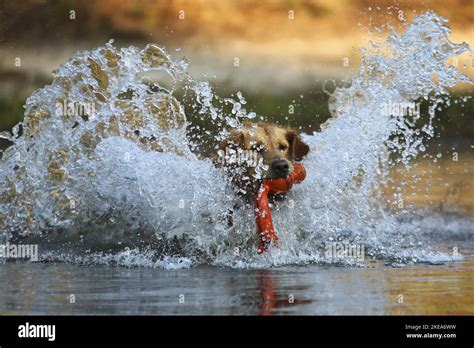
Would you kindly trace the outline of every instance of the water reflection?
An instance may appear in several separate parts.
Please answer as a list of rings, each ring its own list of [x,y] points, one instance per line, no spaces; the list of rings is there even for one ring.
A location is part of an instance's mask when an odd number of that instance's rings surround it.
[[[370,263],[367,268],[323,267],[319,266],[291,267],[263,270],[242,270],[206,267],[168,271],[155,269],[70,265],[66,264],[11,262],[0,264],[0,315],[25,314],[72,315],[76,314],[207,315],[260,315],[264,316],[292,314],[300,315],[401,314],[474,314],[474,303],[471,298],[474,291],[474,260],[469,256],[466,261],[439,265],[422,264],[403,268],[393,268],[385,266],[380,262]],[[399,293],[403,295],[403,302],[397,301]],[[76,298],[71,302],[71,293]]]

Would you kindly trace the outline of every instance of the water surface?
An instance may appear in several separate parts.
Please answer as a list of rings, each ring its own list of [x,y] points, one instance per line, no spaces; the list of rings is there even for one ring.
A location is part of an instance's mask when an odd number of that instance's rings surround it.
[[[244,270],[204,266],[188,269],[168,270],[158,269],[113,267],[92,265],[84,266],[61,263],[41,263],[9,262],[0,266],[0,314],[17,315],[31,314],[66,315],[82,314],[101,315],[177,315],[181,314],[200,315],[338,315],[427,314],[474,314],[474,267],[473,249],[464,251],[465,261],[451,262],[440,265],[414,264],[401,268],[394,268],[377,261],[366,261],[366,268],[359,268],[327,266],[290,266],[260,270]],[[71,303],[71,295],[75,295],[75,303]]]

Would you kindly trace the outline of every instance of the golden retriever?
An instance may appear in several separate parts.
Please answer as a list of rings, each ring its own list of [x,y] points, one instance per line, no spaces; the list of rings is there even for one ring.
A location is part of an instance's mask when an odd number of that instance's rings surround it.
[[[293,161],[300,161],[309,151],[309,146],[302,141],[297,131],[274,124],[268,123],[254,123],[246,122],[241,129],[231,131],[228,137],[219,143],[218,157],[213,159],[217,165],[225,169],[239,193],[252,199],[256,198],[262,179],[268,179],[287,178],[293,171]]]

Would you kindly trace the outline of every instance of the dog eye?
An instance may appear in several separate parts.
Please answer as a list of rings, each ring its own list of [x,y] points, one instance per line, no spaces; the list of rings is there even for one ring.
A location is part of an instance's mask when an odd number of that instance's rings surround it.
[[[284,152],[287,148],[287,146],[283,144],[280,144],[279,148],[281,152]]]

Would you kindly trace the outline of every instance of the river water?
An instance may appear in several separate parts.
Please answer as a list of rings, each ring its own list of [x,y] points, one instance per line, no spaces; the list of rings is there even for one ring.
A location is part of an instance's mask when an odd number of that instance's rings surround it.
[[[417,264],[401,268],[389,267],[379,261],[367,262],[366,267],[351,268],[328,266],[287,266],[275,269],[255,270],[241,270],[203,266],[191,269],[168,270],[144,268],[131,268],[50,263],[8,263],[0,267],[0,314],[65,315],[83,314],[98,315],[275,315],[397,315],[472,314],[474,310],[473,294],[474,290],[474,256],[471,249],[465,251],[466,260],[438,265]]]

